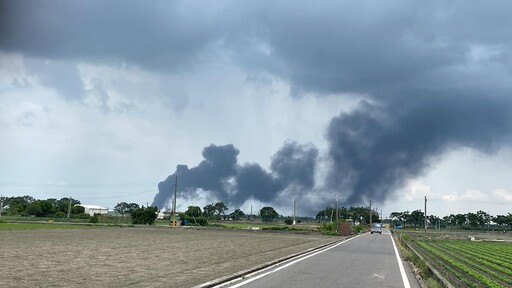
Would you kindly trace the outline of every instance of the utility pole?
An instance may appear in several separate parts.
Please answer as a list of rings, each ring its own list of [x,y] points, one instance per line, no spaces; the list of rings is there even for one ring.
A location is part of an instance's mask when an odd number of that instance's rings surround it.
[[[71,208],[72,202],[71,197],[69,197],[69,201],[67,215],[67,219],[69,222],[71,213]]]
[[[0,217],[2,216],[3,208],[3,195],[0,195]]]
[[[251,209],[250,218],[250,222],[252,222],[252,221],[253,207],[251,203]]]
[[[371,227],[372,224],[372,210],[371,206],[372,208],[371,204],[372,206],[372,202],[370,199],[370,204],[369,209],[370,207],[369,211],[370,215],[369,213],[369,223]]]
[[[176,223],[176,206],[177,188],[177,182],[178,178],[176,174],[175,176],[174,195],[172,211],[172,225],[173,227],[177,226]]]
[[[425,196],[424,204],[425,208],[424,209],[425,213],[424,218],[425,236],[426,238],[427,234],[427,197]]]
[[[294,204],[293,220],[293,226],[297,225],[296,224],[296,201],[295,199],[293,204]]]
[[[336,195],[336,223],[337,223],[338,223],[339,219],[338,206],[339,202],[338,204],[338,195]],[[338,225],[338,224],[335,224],[337,225]]]

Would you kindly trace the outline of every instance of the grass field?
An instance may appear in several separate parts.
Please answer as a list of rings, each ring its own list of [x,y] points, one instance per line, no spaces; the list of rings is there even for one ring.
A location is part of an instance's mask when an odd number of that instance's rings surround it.
[[[0,230],[25,230],[48,229],[77,229],[90,228],[94,228],[94,226],[90,225],[82,225],[68,224],[46,223],[0,223]],[[104,226],[107,227],[109,226]]]
[[[224,276],[262,264],[266,262],[340,239],[319,235],[302,235],[291,233],[275,233],[234,229],[225,229],[150,227],[113,227],[106,229],[88,228],[82,226],[78,229],[52,229],[0,230],[0,272],[0,287],[76,287],[80,286],[93,287],[191,287]],[[47,227],[56,224],[41,224]]]

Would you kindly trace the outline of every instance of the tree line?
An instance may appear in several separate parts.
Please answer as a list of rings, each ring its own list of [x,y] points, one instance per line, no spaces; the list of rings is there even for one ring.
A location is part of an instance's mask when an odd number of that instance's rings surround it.
[[[512,214],[508,212],[508,215],[499,215],[493,216],[486,212],[481,210],[480,210],[475,213],[470,212],[465,214],[460,213],[458,214],[451,214],[441,218],[435,215],[427,215],[428,224],[434,226],[438,225],[441,227],[452,226],[456,226],[460,228],[469,228],[473,229],[486,227],[492,224],[496,225],[500,228],[512,228]],[[423,227],[424,223],[424,212],[420,210],[416,210],[411,212],[407,211],[399,212],[394,212],[390,214],[394,225],[414,225],[414,227],[420,226]]]
[[[25,195],[26,196],[7,197],[3,197],[0,199],[2,215],[17,216],[27,216],[64,218],[67,217],[69,207],[71,204],[70,216],[74,218],[89,218],[89,215],[84,213],[84,207],[80,206],[81,202],[75,199],[66,197],[59,199],[51,198],[44,200],[35,199],[34,197]]]
[[[199,206],[189,206],[187,210],[184,212],[184,216],[189,217],[196,217],[194,218],[203,217],[209,219],[214,219],[218,220],[223,219],[229,219],[237,221],[244,219],[248,216],[256,216],[254,215],[246,215],[241,209],[237,208],[231,214],[225,214],[229,209],[224,202],[218,202],[205,205],[202,210]],[[273,207],[267,206],[260,209],[259,216],[263,222],[271,222],[275,220],[279,215],[277,211]]]
[[[370,214],[371,216],[372,223],[379,222],[380,217],[377,211],[371,210],[371,213],[369,207],[348,207],[350,208],[342,207],[337,209],[333,206],[329,206],[322,210],[321,210],[316,214],[315,219],[319,221],[323,221],[332,222],[336,220],[336,210],[338,214],[338,219],[346,220],[350,220],[355,223],[362,224],[370,224]]]

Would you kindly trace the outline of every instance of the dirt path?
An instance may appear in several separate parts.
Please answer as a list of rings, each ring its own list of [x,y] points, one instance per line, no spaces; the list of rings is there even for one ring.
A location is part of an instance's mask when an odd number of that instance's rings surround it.
[[[124,287],[128,286],[145,287],[189,287],[262,264],[275,259],[334,241],[336,238],[317,235],[302,235],[253,231],[209,230],[146,228],[110,228],[106,229],[86,229],[6,231],[0,231],[0,287]]]

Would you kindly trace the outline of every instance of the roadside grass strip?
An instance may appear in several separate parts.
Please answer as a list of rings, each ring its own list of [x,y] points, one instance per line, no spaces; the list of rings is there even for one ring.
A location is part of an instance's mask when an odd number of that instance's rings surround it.
[[[462,272],[467,274],[487,287],[496,288],[503,287],[502,285],[486,276],[475,270],[463,264],[452,256],[448,256],[435,247],[429,242],[425,242],[419,241],[418,244],[426,250],[434,255],[439,258],[443,259],[448,264],[454,268],[458,269]],[[464,281],[466,285],[470,285]]]
[[[504,275],[496,271],[499,266],[493,263],[483,260],[479,259],[477,256],[464,254],[462,255],[459,253],[463,251],[458,251],[450,250],[450,247],[443,246],[442,243],[432,242],[429,244],[440,250],[440,251],[449,255],[455,259],[465,263],[466,264],[472,266],[471,268],[477,269],[490,275],[507,284],[512,284],[512,278],[506,275]]]
[[[60,224],[48,223],[0,223],[0,230],[29,230],[52,229],[74,229],[93,228],[97,228],[97,226],[87,225]]]

